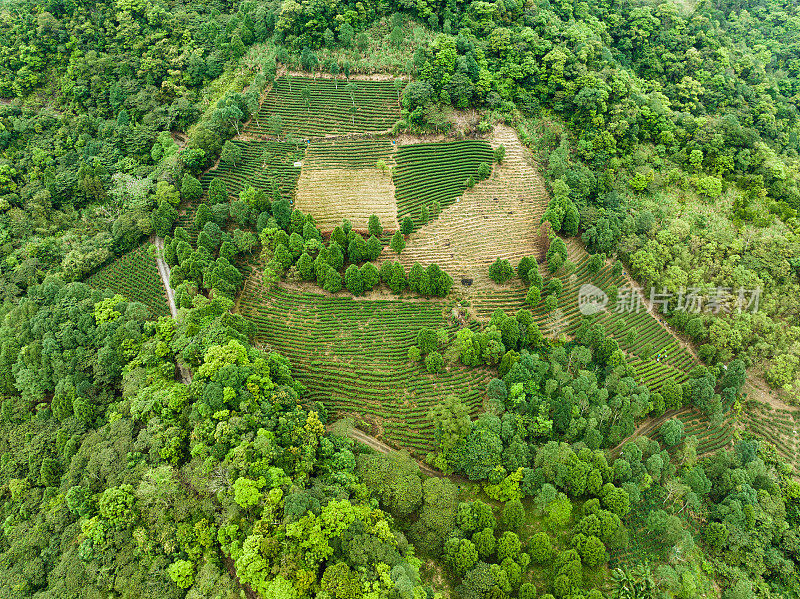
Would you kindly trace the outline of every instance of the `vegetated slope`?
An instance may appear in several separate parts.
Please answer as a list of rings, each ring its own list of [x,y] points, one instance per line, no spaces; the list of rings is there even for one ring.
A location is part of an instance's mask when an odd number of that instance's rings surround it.
[[[757,394],[755,397],[748,397],[744,404],[744,408],[740,418],[747,432],[763,439],[775,447],[776,452],[786,462],[793,465],[796,472],[800,471],[800,447],[798,440],[797,420],[800,414],[797,410],[790,411],[784,408],[774,408],[770,403],[759,401]]]
[[[330,231],[345,218],[349,219],[356,229],[366,229],[370,215],[376,214],[385,228],[395,231],[398,227],[395,191],[389,171],[392,165],[393,143],[387,139],[345,139],[312,142],[307,148],[297,187],[295,207],[314,216],[317,226],[323,231]],[[386,172],[379,169],[377,165],[380,159],[386,164]]]
[[[468,404],[473,414],[478,412],[491,374],[482,369],[468,369],[456,366],[437,375],[428,375],[419,364],[411,364],[407,358],[408,349],[416,343],[417,332],[423,327],[438,328],[447,326],[443,313],[445,303],[437,301],[371,300],[293,292],[281,289],[263,290],[251,280],[240,302],[240,313],[257,324],[257,342],[290,358],[295,376],[308,387],[310,400],[322,402],[336,417],[347,415],[360,416],[376,425],[377,436],[388,442],[423,454],[433,447],[432,427],[426,416],[430,408],[448,394],[456,394]]]
[[[259,111],[246,129],[248,135],[281,135],[290,133],[305,136],[318,136],[385,131],[391,128],[400,116],[398,96],[392,80],[375,81],[369,80],[348,81],[323,78],[315,79],[287,75],[277,79],[261,106]]]
[[[505,146],[505,157],[502,164],[495,164],[491,177],[470,189],[463,189],[463,177],[447,175],[448,186],[454,182],[461,195],[460,200],[442,211],[436,218],[408,237],[406,247],[399,257],[388,247],[382,257],[389,260],[399,259],[407,268],[418,262],[424,266],[434,262],[453,277],[457,285],[462,277],[473,279],[473,286],[489,285],[494,289],[499,289],[488,278],[489,265],[498,257],[511,260],[515,266],[519,258],[535,254],[539,220],[547,204],[546,193],[543,184],[514,131],[509,127],[498,125],[488,140],[491,144],[488,151],[501,145]],[[426,184],[427,179],[413,169],[422,164],[409,161],[409,153],[419,146],[403,146],[397,151],[398,173],[395,177],[399,195]],[[453,158],[453,167],[463,174],[485,159],[491,161],[492,157],[483,146],[483,141],[477,147],[471,141],[469,146],[456,145],[465,152]],[[401,184],[401,164],[409,177]],[[419,144],[421,148],[448,144]],[[436,192],[438,188],[430,186],[428,192]]]
[[[155,259],[148,252],[151,243],[144,243],[97,270],[85,280],[86,284],[98,289],[109,289],[114,293],[122,295],[132,301],[138,301],[148,306],[151,310],[154,317],[169,316],[170,312],[165,290],[161,281]]]
[[[645,384],[653,391],[658,391],[669,377],[680,383],[686,379],[686,374],[697,362],[690,352],[679,344],[662,323],[652,316],[643,304],[638,312],[617,311],[620,307],[614,300],[610,300],[605,310],[593,316],[594,320],[603,324],[607,333],[616,339],[622,349],[628,354],[639,381]],[[586,317],[580,312],[578,297],[581,285],[590,284],[608,292],[613,285],[620,289],[625,282],[623,275],[614,275],[612,265],[605,265],[596,273],[590,273],[587,253],[571,274],[567,274],[563,267],[553,274],[547,273],[544,266],[540,268],[545,280],[543,296],[548,295],[546,290],[549,279],[560,278],[563,290],[557,295],[557,308],[551,312],[547,311],[542,300],[536,307],[525,306],[527,288],[521,286],[519,279],[512,279],[503,290],[498,291],[487,289],[479,291],[472,299],[478,318],[488,320],[496,309],[502,309],[511,314],[524,307],[530,308],[543,333],[550,336],[573,335]]]
[[[272,201],[276,189],[283,198],[292,199],[300,172],[300,167],[293,164],[302,159],[303,149],[298,144],[273,141],[232,141],[242,149],[242,159],[235,164],[222,162],[214,169],[202,176],[201,181],[205,191],[215,177],[220,177],[226,182],[229,194],[236,200],[240,191],[250,185],[265,192]]]
[[[483,161],[492,165],[493,159],[492,147],[486,142],[478,140],[467,140],[453,142],[413,144],[400,146],[395,155],[397,166],[394,173],[398,213],[397,217],[400,222],[407,215],[412,216],[416,229],[421,225],[420,216],[424,205],[429,207],[437,200],[442,208],[454,203],[457,197],[461,196],[466,188],[467,179],[472,175],[477,180],[478,167]]]
[[[242,150],[242,158],[236,164],[221,162],[213,169],[204,174],[200,179],[205,195],[212,180],[217,177],[224,179],[231,200],[237,200],[240,192],[249,185],[265,192],[271,200],[275,199],[274,194],[277,189],[281,196],[293,201],[301,168],[293,165],[302,159],[304,149],[297,144],[273,141],[249,141],[233,140]],[[176,225],[191,230],[196,208],[203,199],[194,203],[182,202]]]

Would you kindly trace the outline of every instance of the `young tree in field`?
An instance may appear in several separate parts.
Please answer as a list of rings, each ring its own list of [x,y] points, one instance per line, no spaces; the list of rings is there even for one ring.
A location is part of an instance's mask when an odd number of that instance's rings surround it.
[[[220,157],[220,161],[231,164],[235,167],[237,162],[241,160],[242,156],[242,150],[240,146],[229,140],[224,143]]]
[[[429,209],[427,205],[424,205],[421,210],[420,215],[420,224],[423,225],[427,224],[430,220],[430,214]]]
[[[310,107],[311,95],[310,88],[307,84],[301,91],[301,96],[307,109],[307,113],[310,118]]]
[[[371,235],[369,239],[367,240],[364,255],[365,260],[373,260],[377,259],[380,255],[383,247],[379,239],[375,235]]]
[[[404,36],[403,29],[399,26],[395,26],[392,30],[389,37],[390,44],[396,48],[400,46],[403,40]]]
[[[444,367],[444,361],[442,355],[437,351],[433,351],[426,356],[425,361],[426,370],[431,374],[440,372]]]
[[[414,231],[414,226],[412,218],[408,215],[406,215],[403,220],[401,224],[401,230],[403,235],[409,235]]]
[[[502,163],[503,159],[504,159],[506,150],[504,145],[500,144],[494,151],[494,159],[498,164]]]
[[[345,271],[344,282],[346,288],[354,295],[361,295],[364,288],[363,281],[360,270],[355,264],[351,264]]]
[[[371,290],[380,283],[380,279],[377,268],[370,262],[366,262],[360,270],[365,292]]]
[[[391,239],[390,244],[391,249],[395,251],[398,255],[401,254],[406,245],[404,237],[401,231],[397,230],[393,235]]]
[[[393,82],[394,87],[397,93],[398,105],[399,107],[401,104],[401,92],[404,86],[404,80],[401,78],[395,78]]]
[[[684,426],[682,421],[676,418],[672,418],[663,424],[660,430],[661,436],[664,442],[668,447],[672,447],[678,444],[682,440],[684,432]]]
[[[335,293],[342,289],[342,276],[332,267],[329,266],[325,274],[323,289],[331,293]]]
[[[338,92],[338,76],[340,69],[338,62],[334,58],[331,62],[329,71],[333,77],[335,84],[335,88]]]
[[[185,174],[181,182],[181,196],[188,201],[192,202],[193,201],[200,198],[202,194],[202,186],[196,178],[188,174]]]
[[[420,349],[423,354],[427,354],[437,349],[438,345],[438,339],[435,329],[423,328],[418,331],[417,335],[416,344]]]
[[[352,44],[355,32],[352,26],[348,22],[344,22],[339,29],[339,40],[342,45],[346,48]]]
[[[491,266],[489,270],[490,278],[498,284],[503,284],[512,278],[514,273],[513,269],[509,261],[506,259],[497,258],[495,262]]]
[[[379,238],[383,232],[383,228],[377,215],[373,214],[369,217],[368,228],[369,234]]]
[[[388,166],[385,160],[381,158],[382,159],[378,159],[376,163],[376,167],[381,171],[382,175],[386,173]]]
[[[211,182],[208,193],[209,201],[213,205],[229,201],[228,200],[228,196],[227,185],[223,179],[219,177],[215,177]]]
[[[274,136],[279,138],[283,130],[284,125],[283,120],[281,115],[276,113],[271,115],[267,120],[267,130]]]
[[[358,89],[358,85],[355,81],[350,81],[345,85],[345,90],[349,92],[351,98],[352,106],[350,110],[352,114],[353,124],[354,127],[354,118],[357,110],[354,98],[354,94]]]

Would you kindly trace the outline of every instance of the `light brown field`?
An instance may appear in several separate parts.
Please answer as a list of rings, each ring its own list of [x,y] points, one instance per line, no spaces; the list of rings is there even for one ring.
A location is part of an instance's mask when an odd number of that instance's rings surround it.
[[[384,228],[394,230],[398,228],[394,186],[389,173],[382,173],[376,168],[347,170],[341,169],[326,169],[318,170],[303,167],[298,183],[296,195],[295,207],[314,216],[320,231],[329,232],[345,218],[349,219],[355,229],[366,229],[370,215],[374,214],[378,216]]]
[[[458,288],[462,278],[473,278],[473,289],[488,286],[496,286],[488,277],[489,266],[496,258],[509,259],[514,267],[523,256],[534,256],[540,218],[546,208],[548,199],[544,185],[527,150],[522,145],[513,128],[497,124],[487,141],[495,148],[502,144],[507,149],[502,165],[495,164],[492,176],[464,193],[458,202],[443,210],[437,218],[408,237],[406,247],[400,256],[387,247],[382,254],[381,260],[399,260],[408,268],[418,261],[423,267],[434,262],[453,277]]]

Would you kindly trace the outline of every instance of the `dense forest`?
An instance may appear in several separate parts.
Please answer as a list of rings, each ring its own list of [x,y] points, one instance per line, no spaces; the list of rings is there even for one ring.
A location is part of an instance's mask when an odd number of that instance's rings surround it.
[[[10,598],[427,599],[800,598],[800,484],[794,455],[744,416],[755,387],[787,413],[793,439],[800,400],[800,120],[800,13],[793,2],[463,0],[296,2],[10,0],[0,4],[0,594]],[[417,232],[457,204],[435,201],[398,216],[396,227],[372,214],[363,229],[347,218],[327,231],[310,211],[296,208],[298,178],[308,166],[310,135],[266,99],[286,86],[310,120],[314,85],[324,80],[346,107],[339,117],[350,137],[371,123],[370,93],[392,118],[385,139],[480,140],[498,126],[511,126],[543,177],[548,199],[535,226],[547,241],[544,255],[492,262],[488,270],[498,299],[505,285],[523,288],[521,306],[486,309],[485,318],[465,318],[464,285],[439,260],[403,265]],[[253,283],[307,300],[309,295],[442,308],[432,323],[404,331],[403,361],[419,397],[423,379],[438,395],[419,426],[429,451],[383,451],[366,422],[345,420],[300,377],[300,365],[273,349],[243,306],[244,290]],[[634,326],[620,343],[600,317],[587,314],[569,335],[550,335],[536,318],[559,313],[564,282],[576,271],[575,246],[587,253],[585,272],[633,277],[649,298],[693,296],[706,307],[693,313],[665,300],[659,321],[693,361],[655,382],[641,368],[662,357]],[[485,145],[454,187],[465,197],[507,167],[507,148]],[[380,176],[400,182],[401,169],[383,154],[368,155]],[[121,260],[128,293],[119,293],[107,271]],[[240,185],[234,173],[258,164],[259,184]],[[448,371],[471,377],[469,385],[437,384]],[[741,290],[759,294],[759,305],[741,304]],[[725,430],[724,443],[710,444],[707,430]],[[470,399],[478,379],[479,409]]]

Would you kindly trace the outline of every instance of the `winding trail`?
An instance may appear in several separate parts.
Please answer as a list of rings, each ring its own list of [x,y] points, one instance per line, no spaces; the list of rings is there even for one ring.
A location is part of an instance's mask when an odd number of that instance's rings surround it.
[[[392,447],[356,428],[352,426],[347,426],[344,434],[355,441],[367,446],[379,453],[386,454],[397,451],[397,449]],[[432,468],[423,462],[417,461],[418,466],[423,473],[432,477],[446,477],[447,475],[440,471]],[[340,428],[343,423],[344,425],[344,420],[340,420],[327,426],[326,428],[330,433]]]
[[[174,293],[169,283],[170,275],[170,269],[163,257],[164,249],[164,239],[158,236],[153,235],[151,240],[157,249],[156,260],[161,279],[166,292],[171,315],[173,319],[177,320],[177,309],[174,300]],[[192,380],[192,372],[187,367],[176,361],[180,380],[185,384],[190,384]]]

